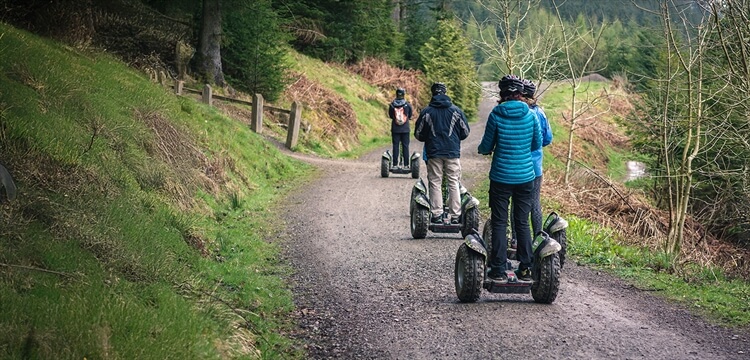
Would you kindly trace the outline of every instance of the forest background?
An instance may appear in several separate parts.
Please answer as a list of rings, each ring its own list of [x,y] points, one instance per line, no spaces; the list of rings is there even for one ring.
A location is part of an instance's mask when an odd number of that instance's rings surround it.
[[[748,162],[746,88],[750,71],[744,62],[747,45],[739,41],[747,31],[740,23],[748,10],[743,1],[601,1],[592,3],[584,1],[437,0],[319,1],[306,0],[104,1],[2,1],[2,20],[78,47],[103,48],[139,68],[166,71],[174,78],[191,77],[231,92],[259,93],[272,102],[305,77],[292,69],[288,56],[292,50],[328,62],[349,66],[383,88],[405,87],[418,109],[427,102],[426,85],[434,81],[446,82],[455,103],[473,118],[479,97],[479,80],[494,81],[504,74],[513,73],[538,83],[569,80],[577,87],[584,76],[594,74],[617,79],[643,101],[629,119],[632,141],[650,170],[652,184],[640,184],[658,206],[669,211],[669,232],[663,248],[670,254],[679,254],[688,213],[710,234],[746,247],[750,240]],[[384,80],[368,70],[381,61],[404,70],[403,76]],[[585,105],[576,98],[568,121],[572,135]],[[332,121],[331,127],[340,132],[354,125],[350,110],[341,112],[346,121]],[[566,161],[567,173],[573,160],[571,142]]]
[[[482,81],[495,81],[505,73],[514,73],[540,84],[567,82],[574,89],[571,110],[562,116],[570,134],[586,131],[586,107],[595,108],[612,94],[576,97],[575,89],[585,85],[581,80],[594,74],[615,80],[636,106],[620,121],[629,131],[634,157],[646,164],[649,179],[627,183],[630,188],[644,194],[651,208],[664,212],[666,221],[645,221],[651,211],[635,208],[633,224],[644,227],[641,235],[656,237],[657,247],[665,253],[664,268],[673,271],[696,261],[691,252],[715,253],[716,239],[746,251],[750,243],[750,187],[748,130],[750,82],[749,45],[739,40],[750,37],[747,21],[750,5],[746,0],[720,1],[623,0],[619,1],[549,0],[516,1],[508,0],[347,0],[192,0],[182,1],[150,0],[84,1],[0,0],[0,21],[61,42],[77,50],[95,52],[103,50],[137,69],[164,73],[192,84],[211,83],[219,93],[240,97],[258,93],[271,102],[287,105],[301,92],[316,86],[312,74],[299,71],[300,54],[353,71],[383,90],[365,101],[381,104],[398,87],[404,87],[418,110],[429,100],[426,90],[433,81],[445,81],[455,102],[474,118]],[[309,151],[339,156],[368,143],[357,136],[363,122],[332,93],[326,93],[332,105],[323,108],[330,118],[320,138],[337,138],[333,145],[323,140],[302,144]],[[731,277],[748,279],[750,263],[741,251],[715,258]],[[10,80],[20,79],[40,93],[52,94],[20,64],[7,64]],[[34,147],[3,132],[3,157],[13,155],[13,146]],[[9,115],[14,109],[0,103],[0,117],[6,125],[0,129],[13,128]],[[567,178],[573,158],[573,140],[569,140],[570,150],[562,155]],[[179,218],[174,221],[187,239],[201,241]],[[158,128],[160,120],[144,113],[143,120]],[[94,138],[101,127],[93,123]],[[653,232],[648,226],[664,226]]]

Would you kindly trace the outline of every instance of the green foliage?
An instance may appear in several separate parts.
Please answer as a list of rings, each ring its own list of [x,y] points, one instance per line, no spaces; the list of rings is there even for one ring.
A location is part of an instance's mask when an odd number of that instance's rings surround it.
[[[614,231],[580,218],[566,217],[570,225],[567,231],[568,247],[568,254],[578,262],[593,265],[600,269],[606,270],[625,278],[639,287],[654,290],[657,295],[683,303],[721,323],[729,325],[744,326],[750,323],[750,285],[744,281],[725,278],[720,269],[689,266],[683,268],[677,273],[674,268],[674,256],[664,252],[624,245]]]
[[[79,52],[0,24],[0,158],[16,179],[24,198],[0,205],[0,263],[8,265],[0,267],[0,358],[131,358],[154,359],[177,358],[274,358],[299,356],[291,340],[278,335],[290,328],[291,295],[279,275],[288,272],[278,261],[279,246],[266,240],[274,236],[273,225],[279,221],[266,210],[289,190],[289,185],[310,171],[308,167],[284,156],[243,124],[219,115],[216,111],[189,98],[178,97],[106,55]]]
[[[407,1],[403,5],[405,8],[405,17],[402,21],[402,31],[404,34],[403,61],[399,64],[407,68],[416,69],[423,69],[423,62],[420,54],[420,50],[424,44],[428,41],[437,25],[438,20],[435,11],[431,9],[427,2]]]
[[[323,100],[330,100],[334,97],[341,97],[334,101],[335,104],[348,103],[356,117],[358,133],[356,137],[352,137],[352,141],[342,145],[336,136],[323,133],[320,129],[330,125],[324,122],[330,120],[312,112],[308,113],[306,121],[310,122],[315,129],[309,132],[300,134],[299,152],[313,152],[319,155],[335,157],[356,157],[374,148],[390,143],[390,120],[387,116],[387,105],[391,100],[385,97],[379,89],[366,82],[360,77],[352,77],[350,72],[339,66],[328,64],[314,58],[308,57],[292,51],[290,61],[293,70],[303,74],[311,80],[332,91],[330,97]]]
[[[286,52],[285,42],[291,38],[281,30],[282,24],[279,18],[271,7],[271,0],[245,0],[236,2],[230,11],[226,11],[224,25],[225,43],[222,50],[222,59],[224,66],[224,71],[231,84],[238,89],[251,94],[260,93],[266,99],[270,101],[276,101],[285,88],[287,83],[285,72],[289,65],[285,62]]]
[[[344,62],[355,62],[366,57],[376,57],[396,61],[403,43],[403,37],[399,34],[391,18],[392,2],[388,0],[355,0],[342,2],[337,0],[302,0],[291,2],[276,2],[276,8],[280,15],[289,21],[295,29],[295,39],[292,45],[302,53],[327,61]]]
[[[452,20],[440,20],[438,24],[437,30],[422,48],[420,54],[423,60],[426,75],[430,82],[444,82],[448,89],[448,93],[454,104],[461,108],[469,119],[476,116],[479,99],[481,94],[474,62],[470,53],[468,40],[463,34],[457,23]]]

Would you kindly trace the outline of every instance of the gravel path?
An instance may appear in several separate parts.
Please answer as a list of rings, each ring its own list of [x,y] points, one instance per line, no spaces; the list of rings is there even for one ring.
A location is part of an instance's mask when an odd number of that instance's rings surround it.
[[[563,273],[559,295],[552,305],[535,304],[530,295],[483,294],[477,304],[458,303],[453,282],[453,269],[456,252],[462,241],[459,234],[429,234],[426,239],[412,240],[409,228],[409,195],[415,181],[408,175],[393,175],[388,178],[380,178],[379,159],[385,148],[354,160],[324,160],[289,153],[319,167],[321,176],[290,196],[282,207],[286,221],[285,256],[297,272],[291,277],[300,328],[295,336],[305,341],[310,359],[640,359],[750,359],[750,345],[747,332],[722,328],[708,324],[684,310],[611,277],[567,261]],[[489,161],[475,154],[484,123],[471,124],[471,136],[462,145],[463,182],[470,188],[487,174]],[[480,119],[485,119],[496,100],[487,96],[480,107]],[[421,149],[421,143],[413,140],[412,149]]]

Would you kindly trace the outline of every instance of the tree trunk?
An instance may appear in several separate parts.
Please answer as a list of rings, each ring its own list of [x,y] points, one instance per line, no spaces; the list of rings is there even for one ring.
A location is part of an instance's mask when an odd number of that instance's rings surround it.
[[[208,83],[223,87],[225,84],[222,68],[221,59],[221,49],[222,21],[220,4],[222,0],[203,0],[203,7],[199,51],[199,71],[205,78]]]
[[[571,169],[573,158],[574,132],[575,130],[576,120],[578,116],[576,104],[577,92],[577,87],[576,80],[573,80],[572,91],[573,89],[571,100],[571,117],[569,121],[570,125],[568,139],[568,147],[566,160],[565,169],[564,181],[565,185],[569,185]]]
[[[404,25],[404,21],[406,18],[406,0],[391,0],[391,7],[394,9],[391,12],[391,19],[393,19],[393,23],[396,24],[396,28],[400,31],[404,31],[405,26]]]

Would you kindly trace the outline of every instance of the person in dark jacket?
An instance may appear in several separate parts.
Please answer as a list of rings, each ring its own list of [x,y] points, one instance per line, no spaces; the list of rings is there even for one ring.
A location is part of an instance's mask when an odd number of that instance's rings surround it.
[[[410,126],[409,123],[413,112],[411,106],[405,98],[405,89],[399,87],[396,91],[396,98],[389,104],[388,114],[391,120],[391,128],[393,149],[392,158],[392,167],[398,167],[400,164],[406,167],[410,167],[409,160]]]
[[[470,131],[466,117],[463,111],[452,103],[451,99],[446,95],[447,89],[444,83],[436,82],[431,87],[432,97],[428,107],[422,110],[415,124],[415,138],[425,143],[424,152],[426,156],[429,188],[429,197],[432,215],[431,223],[443,223],[443,213],[442,182],[444,174],[447,180],[448,198],[447,200],[451,224],[458,224],[461,213],[460,201],[459,182],[461,176],[460,155],[460,142],[468,137]]]
[[[507,228],[509,202],[512,198],[514,206],[513,226],[517,231],[518,248],[517,257],[520,263],[516,275],[520,281],[531,281],[532,254],[531,249],[531,236],[528,221],[531,208],[533,185],[535,177],[534,164],[531,153],[541,148],[542,142],[541,132],[538,119],[522,99],[523,83],[516,75],[506,75],[499,82],[500,102],[491,112],[486,123],[485,132],[477,152],[486,155],[493,154],[489,176],[490,180],[489,200],[491,209],[492,233],[492,250],[490,256],[490,269],[488,276],[498,282],[508,282],[506,271],[508,267],[507,250],[508,244],[506,232]]]

